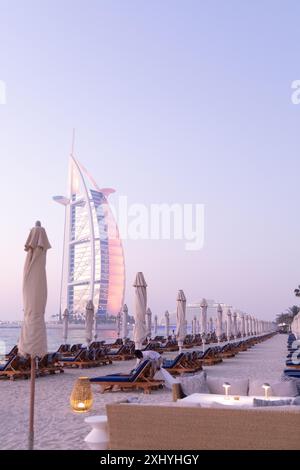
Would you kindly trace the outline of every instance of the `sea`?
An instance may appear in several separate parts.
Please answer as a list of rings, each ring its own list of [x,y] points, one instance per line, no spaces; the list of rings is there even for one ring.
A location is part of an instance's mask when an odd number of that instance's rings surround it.
[[[6,326],[0,326],[0,354],[3,355],[8,353],[18,341],[21,327],[16,325],[12,327]],[[63,342],[62,331],[62,327],[56,325],[55,327],[47,326],[47,330],[48,352],[55,352]],[[80,343],[85,344],[85,329],[83,324],[82,329],[69,327],[67,343],[70,344],[75,344]],[[117,333],[115,329],[103,329],[102,331],[99,327],[98,336],[98,341],[105,340],[107,343],[114,342],[117,337]],[[165,328],[162,326],[158,326],[157,331],[157,335],[165,335]],[[132,337],[132,329],[129,329],[129,337]]]

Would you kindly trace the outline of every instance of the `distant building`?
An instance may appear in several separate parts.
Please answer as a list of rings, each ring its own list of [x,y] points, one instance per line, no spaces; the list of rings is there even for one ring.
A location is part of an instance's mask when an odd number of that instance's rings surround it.
[[[76,320],[84,317],[86,305],[89,300],[93,300],[97,317],[104,318],[117,315],[123,305],[125,286],[125,269],[123,249],[117,226],[108,202],[108,196],[115,191],[108,188],[100,189],[84,167],[71,155],[69,165],[68,197],[56,196],[52,199],[65,206],[65,218],[63,261],[61,287],[60,314],[68,307],[71,319]]]

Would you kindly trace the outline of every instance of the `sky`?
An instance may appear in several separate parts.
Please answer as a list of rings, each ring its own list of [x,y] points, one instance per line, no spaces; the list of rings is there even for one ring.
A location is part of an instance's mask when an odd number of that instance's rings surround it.
[[[292,290],[300,283],[299,154],[300,106],[291,102],[291,83],[300,78],[299,61],[300,30],[299,25],[300,5],[298,1],[183,0],[88,0],[45,0],[9,1],[0,0],[0,78],[6,85],[6,104],[0,104],[1,214],[0,251],[1,267],[0,272],[1,320],[22,319],[22,273],[25,254],[23,248],[29,230],[38,218],[46,228],[52,246],[47,259],[48,291],[47,318],[58,312],[63,230],[63,209],[52,201],[53,195],[66,193],[67,168],[73,127],[76,131],[75,155],[102,187],[113,187],[117,191],[113,198],[124,194],[131,203],[199,203],[205,205],[205,242],[200,251],[186,251],[181,240],[124,240],[127,282],[125,300],[132,314],[134,296],[133,281],[137,271],[143,271],[148,285],[148,301],[153,313],[161,317],[166,309],[175,310],[178,289],[183,289],[189,303],[204,297],[232,305],[259,318],[271,320],[277,314],[297,302]]]

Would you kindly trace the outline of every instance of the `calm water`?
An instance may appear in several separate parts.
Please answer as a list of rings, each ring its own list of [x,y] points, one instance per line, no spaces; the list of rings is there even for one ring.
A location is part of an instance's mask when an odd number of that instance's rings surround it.
[[[2,342],[1,353],[5,353],[9,352],[14,345],[17,344],[20,332],[20,328],[6,328],[0,327],[0,341]],[[62,335],[62,329],[58,328],[48,328],[47,330],[48,348],[49,352],[56,351],[63,342]],[[85,332],[84,327],[81,329],[69,329],[68,336],[68,344],[85,343]],[[116,331],[112,329],[113,330],[100,330],[99,333],[98,340],[105,340],[108,342],[112,342],[116,339],[117,335]],[[164,335],[165,330],[164,327],[158,327],[157,335]],[[129,332],[129,338],[132,333],[132,329]],[[5,352],[2,351],[4,342]]]

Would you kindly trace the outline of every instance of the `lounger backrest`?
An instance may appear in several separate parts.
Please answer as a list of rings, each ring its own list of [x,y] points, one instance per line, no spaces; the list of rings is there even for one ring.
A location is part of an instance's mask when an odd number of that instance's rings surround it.
[[[87,352],[87,349],[86,348],[82,348],[78,350],[75,354],[73,358],[73,361],[77,361],[79,358],[83,358],[84,354],[85,356]]]
[[[202,357],[203,358],[207,357],[208,356],[212,353],[212,349],[210,346],[204,353]]]
[[[140,364],[138,366],[133,374],[131,378],[131,381],[134,381],[138,379],[142,372],[146,372],[148,368],[150,373],[151,362],[149,360],[145,360]]]
[[[185,360],[186,355],[187,354],[182,352],[178,354],[176,358],[175,358],[173,363],[172,366],[173,367],[177,366],[181,361],[183,361],[184,358]]]
[[[18,353],[18,348],[16,344],[10,351],[7,355],[8,356],[12,356]]]
[[[6,370],[12,365],[13,361],[15,361],[18,356],[16,355],[14,355],[10,357],[6,362],[6,363],[1,366],[1,371],[5,371]]]

